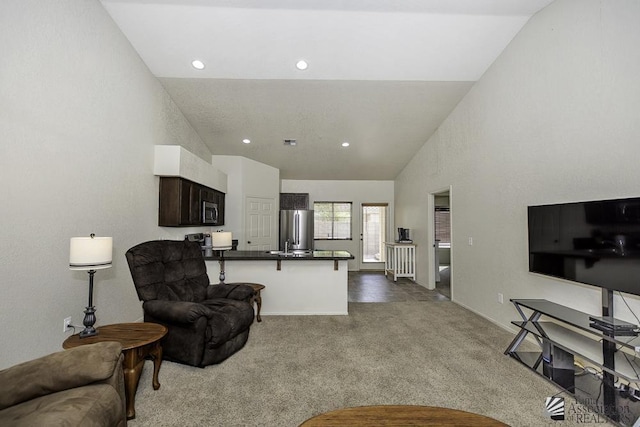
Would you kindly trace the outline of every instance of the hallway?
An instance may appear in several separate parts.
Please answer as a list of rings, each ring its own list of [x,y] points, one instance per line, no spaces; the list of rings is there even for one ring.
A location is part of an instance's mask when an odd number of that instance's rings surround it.
[[[434,290],[429,290],[424,287],[417,284],[410,279],[400,278],[395,282],[391,279],[386,278],[383,271],[350,271],[348,274],[348,302],[369,302],[373,303],[380,302],[424,301],[449,301],[449,298]]]
[[[440,266],[440,280],[436,284],[436,289],[434,289],[450,299],[451,297],[450,280],[451,270],[450,266]]]

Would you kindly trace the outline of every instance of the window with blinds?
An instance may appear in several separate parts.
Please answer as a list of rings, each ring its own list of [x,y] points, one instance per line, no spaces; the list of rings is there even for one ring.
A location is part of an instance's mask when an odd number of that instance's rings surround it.
[[[353,237],[351,235],[352,213],[352,202],[314,202],[314,240],[349,240]]]
[[[435,207],[435,239],[440,241],[440,247],[450,247],[451,243],[450,228],[450,207]]]

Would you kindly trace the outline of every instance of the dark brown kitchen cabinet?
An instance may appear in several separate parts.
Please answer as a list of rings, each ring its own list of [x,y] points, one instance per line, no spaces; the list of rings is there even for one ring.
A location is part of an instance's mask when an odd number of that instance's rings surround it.
[[[219,221],[216,225],[224,225],[224,193],[180,177],[160,177],[159,198],[159,209],[158,226],[194,226],[211,225],[202,223],[202,201],[208,201],[217,203],[219,212]]]
[[[200,196],[202,201],[205,201],[215,203],[217,202],[216,190],[211,189],[207,187],[201,187],[200,192]]]
[[[309,209],[309,193],[280,193],[280,209],[282,210],[305,209],[303,210]]]

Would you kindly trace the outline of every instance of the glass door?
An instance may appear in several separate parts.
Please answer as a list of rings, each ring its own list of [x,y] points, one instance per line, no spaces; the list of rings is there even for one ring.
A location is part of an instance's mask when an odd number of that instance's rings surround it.
[[[385,203],[363,203],[361,215],[361,250],[360,269],[373,269],[380,270],[384,269],[385,255],[385,250],[384,243],[387,239],[386,235],[388,226],[387,221],[387,213],[388,205]]]

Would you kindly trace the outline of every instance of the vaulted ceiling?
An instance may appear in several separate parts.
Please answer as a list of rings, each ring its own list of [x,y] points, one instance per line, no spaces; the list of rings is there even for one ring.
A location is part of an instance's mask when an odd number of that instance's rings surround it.
[[[348,179],[393,180],[533,14],[553,0],[109,0],[102,0],[104,7],[213,153],[243,156],[278,168],[282,179]],[[191,64],[194,59],[204,62],[204,70],[195,69]],[[306,71],[295,68],[299,59],[309,63]],[[296,139],[296,146],[285,145],[283,140]]]

